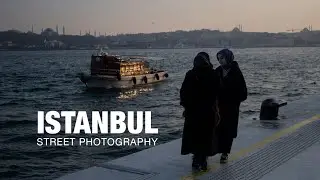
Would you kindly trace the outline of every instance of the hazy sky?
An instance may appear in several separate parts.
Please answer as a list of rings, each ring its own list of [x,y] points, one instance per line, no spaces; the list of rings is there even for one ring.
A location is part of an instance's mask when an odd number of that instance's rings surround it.
[[[0,30],[15,29],[26,31],[34,24],[35,32],[40,32],[42,28],[50,27],[54,29],[58,23],[61,32],[62,26],[65,26],[67,34],[79,34],[80,31],[91,30],[91,34],[95,30],[102,33],[127,33],[168,31],[181,29],[184,30],[208,28],[212,29],[229,30],[238,24],[243,24],[243,31],[255,31],[282,32],[288,29],[300,29],[312,24],[314,29],[320,29],[320,0],[0,0]]]

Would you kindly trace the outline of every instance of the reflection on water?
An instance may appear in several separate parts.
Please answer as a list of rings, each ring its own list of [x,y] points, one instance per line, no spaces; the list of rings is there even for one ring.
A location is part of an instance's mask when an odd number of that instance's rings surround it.
[[[131,99],[136,97],[140,94],[147,92],[150,92],[154,90],[153,88],[147,87],[138,87],[140,88],[129,89],[125,89],[121,91],[120,92],[119,97],[118,95],[117,99]]]
[[[82,97],[81,96],[82,101],[87,100],[85,108],[89,110],[91,109],[86,106],[91,106],[88,104],[92,104],[91,108],[92,107],[99,108],[97,107],[104,108],[114,108],[115,105],[119,105],[122,106],[122,103],[124,103],[123,106],[127,106],[129,104],[125,104],[129,102],[135,104],[140,101],[136,99],[138,96],[145,95],[153,91],[157,88],[156,84],[149,84],[147,85],[143,85],[130,88],[121,88],[123,89],[117,88],[106,89],[104,88],[86,88],[80,93]],[[74,100],[78,100],[76,97]],[[93,102],[92,99],[96,99]],[[126,107],[122,107],[121,106],[122,109]]]

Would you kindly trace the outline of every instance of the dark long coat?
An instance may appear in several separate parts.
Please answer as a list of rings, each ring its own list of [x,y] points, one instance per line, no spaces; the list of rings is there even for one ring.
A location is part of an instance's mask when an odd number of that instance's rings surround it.
[[[225,77],[222,76],[223,70],[221,66],[220,66],[215,70],[220,80],[219,92],[218,98],[218,102],[219,112],[221,120],[217,130],[219,138],[235,138],[237,137],[239,117],[239,112],[240,104],[247,99],[247,90],[246,83],[244,79],[243,75],[236,61],[232,61],[230,66],[230,70],[227,76]]]
[[[183,132],[181,152],[182,156],[190,153],[195,154],[199,154],[208,156],[212,156],[216,154],[218,149],[217,144],[217,139],[215,129],[215,105],[217,93],[218,80],[214,69],[211,68],[207,69],[193,69],[187,72],[184,81],[180,90],[180,103],[185,109],[185,120]]]

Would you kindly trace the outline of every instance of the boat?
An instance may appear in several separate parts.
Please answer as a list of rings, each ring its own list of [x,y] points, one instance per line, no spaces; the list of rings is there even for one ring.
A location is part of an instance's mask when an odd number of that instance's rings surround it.
[[[91,59],[91,63],[90,74],[80,73],[79,77],[81,81],[85,84],[87,88],[104,88],[108,89],[113,88],[130,88],[135,86],[149,84],[158,82],[166,80],[168,78],[168,74],[165,70],[157,69],[153,67],[149,67],[149,63],[146,57],[136,56],[130,56],[110,55],[105,52],[101,51],[96,54],[92,54]]]

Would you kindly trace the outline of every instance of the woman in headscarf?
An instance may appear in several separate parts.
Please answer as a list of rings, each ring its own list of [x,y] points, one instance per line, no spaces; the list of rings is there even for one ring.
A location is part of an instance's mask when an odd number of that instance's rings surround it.
[[[215,155],[217,152],[217,139],[215,133],[216,120],[215,119],[216,100],[219,83],[215,72],[209,58],[208,54],[204,52],[200,52],[194,59],[193,68],[187,72],[180,91],[180,104],[185,108],[184,115],[185,119],[183,132],[181,152],[182,155],[193,154],[193,158],[192,167],[198,170],[207,170],[207,157]]]
[[[237,137],[238,126],[239,112],[239,108],[241,103],[247,99],[247,89],[245,80],[237,62],[234,61],[234,57],[233,52],[228,49],[223,49],[217,53],[217,58],[220,64],[220,66],[216,69],[220,82],[218,100],[219,113],[221,119],[219,124],[217,128],[218,137],[219,141],[219,153],[222,153],[220,160],[221,163],[226,163],[228,159],[228,154],[230,153],[233,141],[233,139]]]

